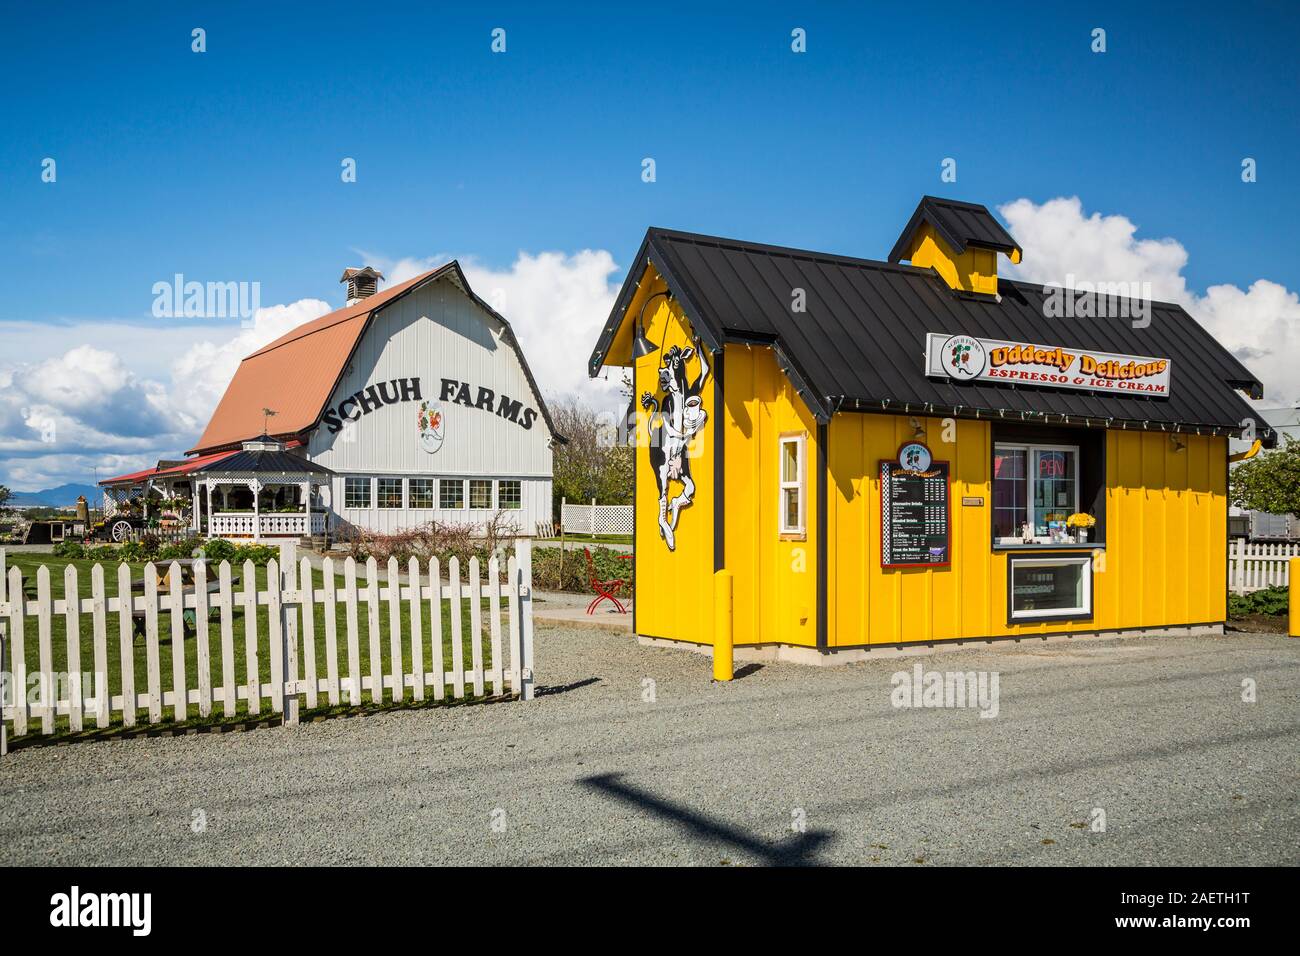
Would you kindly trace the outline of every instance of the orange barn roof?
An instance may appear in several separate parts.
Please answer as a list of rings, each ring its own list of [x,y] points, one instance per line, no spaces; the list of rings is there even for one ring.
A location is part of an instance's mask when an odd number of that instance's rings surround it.
[[[293,437],[315,425],[374,311],[426,281],[455,268],[454,261],[302,325],[243,359],[192,454],[230,447],[261,434],[264,428],[263,408],[271,408],[276,414],[269,429],[277,437]]]

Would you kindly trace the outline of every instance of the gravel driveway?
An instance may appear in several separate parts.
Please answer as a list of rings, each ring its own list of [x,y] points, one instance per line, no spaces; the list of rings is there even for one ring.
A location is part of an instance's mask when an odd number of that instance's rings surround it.
[[[1294,864],[1299,862],[1300,640],[1261,635],[1196,638],[1098,639],[1068,643],[989,646],[822,669],[768,663],[726,686],[710,686],[707,656],[637,646],[627,637],[589,628],[538,626],[537,657],[543,695],[534,702],[455,707],[327,721],[290,729],[26,748],[0,761],[0,862],[10,864],[544,863],[758,865],[793,862],[876,864]],[[891,675],[920,662],[926,670],[997,672],[1000,713],[988,720],[973,709],[899,709],[890,705]],[[1242,681],[1256,685],[1257,703],[1242,702]]]

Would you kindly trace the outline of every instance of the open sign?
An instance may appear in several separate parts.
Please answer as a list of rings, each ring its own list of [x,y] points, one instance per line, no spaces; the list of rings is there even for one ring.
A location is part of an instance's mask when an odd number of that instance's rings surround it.
[[[1039,478],[1065,478],[1067,474],[1065,455],[1061,453],[1043,453],[1039,459]]]

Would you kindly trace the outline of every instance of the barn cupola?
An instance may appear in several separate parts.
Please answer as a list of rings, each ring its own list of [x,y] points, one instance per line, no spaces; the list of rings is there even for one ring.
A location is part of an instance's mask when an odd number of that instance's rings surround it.
[[[953,290],[974,294],[997,295],[997,258],[999,253],[1006,255],[1013,264],[1021,261],[1022,251],[1011,236],[983,205],[929,196],[924,196],[889,255],[889,262],[907,261],[920,268],[933,268]]]
[[[383,274],[369,266],[361,268],[346,268],[339,282],[346,283],[347,291],[347,305],[351,305],[363,299],[373,295],[377,292],[378,281],[384,278]]]

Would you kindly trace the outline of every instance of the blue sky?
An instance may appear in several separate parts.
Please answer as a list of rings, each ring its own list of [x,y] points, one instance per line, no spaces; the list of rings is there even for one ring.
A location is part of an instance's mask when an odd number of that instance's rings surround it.
[[[521,252],[607,250],[621,275],[649,224],[878,258],[885,256],[920,195],[930,192],[989,204],[1079,196],[1085,212],[1127,217],[1143,239],[1176,239],[1188,256],[1180,274],[1195,295],[1224,282],[1245,289],[1261,278],[1297,290],[1300,271],[1291,240],[1300,215],[1297,14],[1286,5],[1099,5],[1087,13],[1040,4],[929,4],[922,10],[876,4],[746,4],[729,12],[700,3],[549,11],[536,4],[434,5],[221,3],[13,6],[0,58],[7,96],[0,148],[0,253],[21,293],[0,297],[0,322],[64,327],[125,321],[117,351],[132,374],[147,378],[163,366],[149,332],[152,283],[179,273],[202,280],[259,281],[264,305],[314,298],[341,305],[338,273],[363,251],[384,260],[456,254],[505,271]],[[47,359],[31,335],[9,337],[0,325],[0,362],[16,367]],[[0,481],[29,484],[58,470],[21,471],[0,452]],[[1242,157],[1258,161],[1258,182],[1241,182]],[[357,183],[340,182],[342,158],[357,160]],[[939,182],[940,162],[957,160],[957,183]],[[190,52],[194,27],[206,29],[207,53]],[[794,27],[807,30],[807,53],[789,49]],[[57,160],[57,183],[40,181],[45,156]],[[657,182],[641,182],[641,160],[655,158]],[[495,27],[506,29],[506,53],[489,50]],[[1090,50],[1094,27],[1106,29],[1106,53]]]

